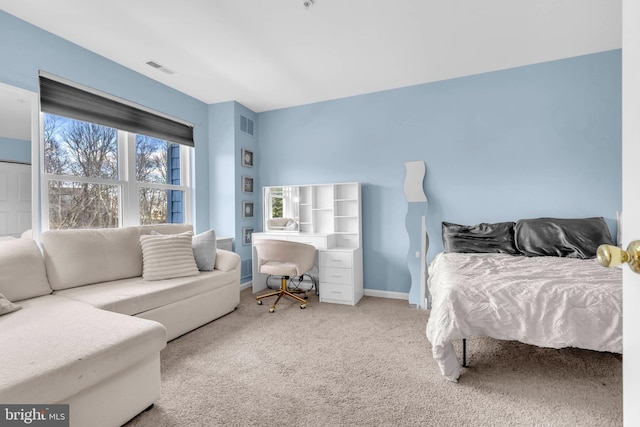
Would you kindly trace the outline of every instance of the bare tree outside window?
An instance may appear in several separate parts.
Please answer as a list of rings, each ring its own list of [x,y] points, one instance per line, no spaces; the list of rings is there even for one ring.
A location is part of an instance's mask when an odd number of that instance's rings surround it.
[[[136,135],[136,177],[138,182],[145,183],[156,183],[167,184],[167,162],[169,145],[166,141],[142,135]]]
[[[123,196],[123,182],[119,177],[118,152],[119,146],[118,131],[113,128],[52,115],[45,113],[44,128],[44,172],[48,178],[49,229],[103,228],[119,227]],[[168,222],[183,222],[184,192],[180,187],[180,150],[178,145],[162,140],[142,135],[135,135],[136,152],[135,163],[135,183],[127,184],[130,191],[136,188],[139,193],[139,224],[148,224]]]
[[[64,176],[109,179],[117,179],[118,166],[117,145],[117,131],[112,128],[46,114],[44,129],[44,164],[46,173]],[[110,228],[118,226],[119,204],[119,187],[115,186],[69,180],[50,180],[48,185],[49,199],[49,228],[54,229],[83,228]]]
[[[50,228],[54,229],[99,228],[115,228],[119,226],[118,216],[119,208],[119,186],[114,186],[64,181],[49,181],[49,216]]]
[[[176,150],[171,149],[178,146],[166,141],[142,135],[136,135],[136,179],[141,184],[139,198],[140,224],[150,224],[171,222],[173,199],[177,190],[164,190],[143,185],[146,183],[151,184],[170,184],[179,185],[179,173],[174,177],[174,172],[179,172],[179,155],[175,158],[170,154]]]

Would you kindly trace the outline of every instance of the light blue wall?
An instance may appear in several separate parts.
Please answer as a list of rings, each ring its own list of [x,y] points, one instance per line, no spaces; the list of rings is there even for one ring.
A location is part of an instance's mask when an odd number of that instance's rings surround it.
[[[233,235],[244,262],[251,254],[242,244],[241,228],[253,223],[241,217],[241,203],[247,196],[240,191],[240,151],[243,146],[254,147],[256,165],[249,173],[255,175],[256,231],[260,226],[260,187],[267,185],[357,181],[363,182],[363,234],[366,289],[408,292],[410,279],[406,261],[408,242],[404,222],[407,207],[402,191],[405,161],[424,160],[427,166],[428,230],[432,238],[429,259],[442,248],[439,224],[444,220],[461,223],[491,222],[546,215],[566,217],[602,215],[614,229],[615,212],[621,209],[621,51],[615,51],[297,107],[255,114],[234,101],[210,106],[0,11],[0,82],[37,92],[40,69],[194,123],[195,129],[196,231],[219,227],[218,235]],[[249,139],[238,130],[239,113],[255,119],[257,137]]]
[[[128,100],[190,122],[194,124],[195,154],[196,206],[196,229],[200,232],[209,228],[209,197],[208,106],[204,103],[135,72],[54,35],[38,28],[0,10],[0,82],[19,87],[34,92],[38,92],[38,70],[43,70],[53,74]]]
[[[235,127],[234,123],[235,103],[232,101],[209,105],[209,135],[210,145],[209,152],[211,168],[209,172],[209,179],[217,184],[212,189],[210,204],[210,225],[216,232],[217,236],[232,237],[236,238],[235,221],[235,211],[237,203],[235,188],[235,172],[236,168],[235,147]]]
[[[243,264],[242,273],[242,278],[243,282],[251,280],[251,267],[252,249],[250,245],[243,244],[243,237],[242,228],[252,228],[257,231],[262,225],[262,217],[258,217],[254,211],[254,218],[242,218],[242,201],[250,201],[254,202],[254,209],[261,204],[261,189],[258,178],[257,165],[255,162],[259,160],[256,154],[257,142],[257,115],[251,110],[236,102],[235,104],[235,151],[236,179],[235,192],[238,201],[236,205],[235,217],[236,223],[236,231],[235,252],[241,256]],[[249,167],[242,166],[241,159],[242,147],[254,152],[254,167]],[[254,136],[249,135],[241,131],[240,118],[241,115],[249,119],[254,121]],[[254,193],[243,193],[241,188],[242,176],[247,176],[254,179]]]
[[[425,160],[427,169],[425,192],[428,199],[427,226],[431,241],[428,259],[442,249],[440,225],[443,220],[463,224],[504,221],[541,216],[573,217],[604,216],[615,233],[615,213],[621,209],[621,50],[607,52],[495,72],[268,112],[259,113],[259,173],[261,185],[276,185],[355,181],[363,182],[363,232],[365,289],[408,292],[410,280],[406,257],[409,242],[404,226],[407,204],[403,195],[404,165],[406,161]]]
[[[0,137],[0,161],[6,161],[26,163],[31,163],[31,141],[2,137]]]
[[[242,147],[255,152],[257,144],[255,137],[240,131],[240,116],[242,115],[256,122],[256,113],[236,102],[232,101],[209,105],[210,165],[211,163],[210,180],[216,184],[212,188],[210,207],[210,223],[212,228],[216,230],[217,236],[234,237],[234,251],[239,254],[242,260],[242,279],[243,283],[251,280],[251,259],[252,255],[251,246],[243,244],[243,235],[242,231],[244,227],[256,228],[262,217],[242,218],[242,201],[253,201],[256,206],[260,203],[260,194],[257,179],[257,167],[243,167],[241,161]],[[243,176],[253,177],[256,191],[252,194],[242,192],[241,184]]]

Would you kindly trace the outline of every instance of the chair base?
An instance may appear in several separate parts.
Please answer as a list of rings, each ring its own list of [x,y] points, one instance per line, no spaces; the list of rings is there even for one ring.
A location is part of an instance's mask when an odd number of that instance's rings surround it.
[[[299,308],[303,309],[306,308],[306,300],[302,298],[287,290],[287,281],[289,280],[289,276],[282,276],[281,281],[281,288],[280,290],[256,297],[257,304],[262,306],[262,299],[274,296],[277,296],[276,300],[270,308],[269,311],[271,313],[275,312],[276,305],[283,296],[287,296],[296,300],[302,303]]]

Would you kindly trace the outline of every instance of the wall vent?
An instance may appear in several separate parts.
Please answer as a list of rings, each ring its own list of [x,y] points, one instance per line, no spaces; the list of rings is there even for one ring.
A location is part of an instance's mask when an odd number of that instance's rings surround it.
[[[146,64],[167,74],[174,74],[174,71],[171,70],[154,61],[147,61]]]
[[[241,262],[241,277],[244,278],[251,278],[252,274],[252,259],[243,259]]]
[[[254,135],[254,121],[242,115],[240,117],[240,130],[245,133],[252,136]]]

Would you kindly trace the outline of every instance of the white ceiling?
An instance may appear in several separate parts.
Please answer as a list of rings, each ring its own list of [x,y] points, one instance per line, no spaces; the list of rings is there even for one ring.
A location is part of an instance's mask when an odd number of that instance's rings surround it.
[[[621,0],[318,0],[307,10],[300,0],[48,0],[0,0],[0,9],[207,103],[235,100],[257,112],[474,74],[608,50],[621,47]],[[150,59],[176,72],[170,76],[145,64]]]

